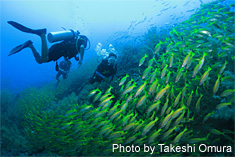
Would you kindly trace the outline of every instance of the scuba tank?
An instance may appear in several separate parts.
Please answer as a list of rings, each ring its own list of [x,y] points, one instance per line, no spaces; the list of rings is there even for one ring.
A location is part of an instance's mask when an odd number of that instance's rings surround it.
[[[76,36],[80,34],[80,32],[78,31],[76,32],[72,30],[63,30],[65,31],[51,32],[47,35],[47,37],[49,42],[51,43],[63,40],[67,40],[75,38]]]

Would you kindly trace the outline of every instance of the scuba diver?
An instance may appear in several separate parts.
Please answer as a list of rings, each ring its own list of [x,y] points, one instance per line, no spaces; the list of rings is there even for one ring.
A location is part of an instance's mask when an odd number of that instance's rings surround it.
[[[56,60],[56,71],[58,71],[57,75],[56,76],[57,82],[55,86],[56,87],[57,87],[60,81],[59,78],[62,74],[63,75],[63,79],[67,79],[68,77],[69,71],[71,67],[71,63],[72,64],[70,60],[66,57],[64,57],[64,60],[59,63],[59,66]]]
[[[116,54],[111,52],[108,57],[104,58],[102,61],[98,66],[92,77],[89,80],[92,85],[95,82],[101,82],[103,80],[108,81],[112,81],[113,78],[117,71],[117,63],[116,65],[117,60],[117,56]]]
[[[12,21],[8,21],[8,23],[19,30],[23,32],[30,33],[38,35],[41,39],[42,43],[41,53],[41,57],[40,55],[35,48],[32,41],[30,40],[29,40],[22,44],[12,49],[8,56],[12,55],[20,51],[25,48],[29,47],[32,51],[35,58],[36,62],[40,64],[52,61],[56,61],[62,56],[66,57],[70,60],[73,56],[77,62],[78,60],[78,65],[81,66],[83,61],[84,51],[87,46],[87,42],[89,42],[89,46],[90,48],[90,43],[88,38],[84,35],[80,35],[79,31],[76,32],[72,30],[68,30],[57,32],[53,32],[49,33],[47,37],[49,42],[52,43],[54,42],[63,40],[62,42],[54,44],[48,49],[47,45],[46,36],[46,29],[31,29],[24,26],[16,22]],[[78,55],[78,54],[80,54],[80,60]]]

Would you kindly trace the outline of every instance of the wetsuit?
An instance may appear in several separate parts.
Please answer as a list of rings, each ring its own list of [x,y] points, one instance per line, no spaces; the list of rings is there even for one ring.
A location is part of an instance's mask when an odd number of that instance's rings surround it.
[[[65,41],[60,42],[53,45],[49,48],[48,57],[48,62],[53,61],[51,60],[55,61],[59,59],[59,58],[63,56],[69,58],[67,59],[71,59],[73,56],[78,62],[79,58],[75,56],[79,53],[76,51],[80,51],[80,46],[83,45],[86,49],[88,39],[87,38],[86,36],[80,35],[78,41],[77,38],[71,40]],[[77,50],[76,47],[76,41],[77,43]]]
[[[110,78],[112,80],[114,75],[116,74],[117,70],[117,64],[113,65],[109,65],[108,60],[109,59],[104,59],[98,66],[95,72],[90,80],[90,83],[93,84],[95,82],[100,82],[105,78]]]

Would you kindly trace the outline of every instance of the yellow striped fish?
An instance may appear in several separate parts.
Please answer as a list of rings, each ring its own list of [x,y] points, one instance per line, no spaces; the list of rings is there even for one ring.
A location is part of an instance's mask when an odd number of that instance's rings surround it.
[[[206,80],[209,75],[209,72],[212,70],[209,66],[208,69],[202,76],[200,80],[199,85],[203,84],[205,80]]]
[[[226,97],[234,93],[235,91],[235,89],[231,90],[233,89],[230,89],[226,90],[223,92],[222,93],[220,96],[222,97]]]
[[[201,64],[201,62],[200,60],[198,65],[197,63],[197,65],[194,69],[192,76],[192,77],[196,77],[194,76],[198,73],[200,64]]]
[[[113,87],[111,86],[105,91],[105,95],[106,94],[110,93]]]
[[[154,92],[158,82],[158,80],[156,79],[149,88],[148,94],[154,94]]]
[[[109,139],[113,139],[118,138],[124,135],[126,133],[123,131],[115,131],[117,132],[112,132],[114,133],[110,134]]]
[[[124,95],[132,91],[134,87],[135,88],[136,87],[136,83],[134,83],[134,84],[126,89],[122,92],[122,95]]]
[[[87,97],[90,97],[94,95],[95,94],[97,94],[95,93],[99,91],[99,92],[101,91],[97,88],[93,90],[89,93]]]
[[[175,144],[178,142],[179,142],[179,141],[183,135],[187,130],[187,126],[183,131],[176,136],[172,143]]]
[[[154,80],[157,73],[157,69],[158,71],[157,67],[154,72],[152,74],[150,80],[150,82],[151,84]]]
[[[169,99],[168,98],[162,108],[161,112],[161,116],[165,113],[166,109],[168,106]]]
[[[192,96],[194,92],[193,89],[187,101],[187,106],[189,106],[191,104]]]
[[[148,144],[152,143],[152,141],[153,143],[155,139],[160,135],[162,135],[160,133],[162,129],[158,129],[157,131],[150,136],[148,140]]]
[[[128,105],[128,102],[124,102],[121,108],[124,112],[125,111]]]
[[[180,92],[177,96],[174,102],[173,107],[174,108],[178,103],[180,99],[181,95],[182,92]]]
[[[171,119],[173,119],[179,116],[179,114],[183,112],[186,108],[184,105],[183,107],[182,107],[178,109],[172,114]]]
[[[132,142],[136,140],[137,136],[140,135],[140,131],[139,133],[126,139],[126,140],[124,144],[127,144]]]
[[[189,53],[184,59],[181,67],[183,67],[187,64],[192,51],[189,52]]]
[[[132,113],[127,115],[122,119],[123,123],[122,125],[125,126],[126,125],[128,121],[131,117],[132,116],[134,115],[133,111]]]
[[[173,125],[173,127],[177,126],[182,120],[184,116],[185,112],[184,110],[183,112],[176,120]]]
[[[95,114],[93,118],[101,117],[105,115],[108,109],[107,107],[106,109],[105,109],[101,111],[99,111],[96,115]]]
[[[161,138],[162,139],[164,139],[168,137],[177,127],[175,126],[174,128],[170,129],[166,132],[165,132]]]
[[[112,96],[107,98],[101,102],[100,102],[99,106],[102,106],[108,102],[113,98],[114,98],[114,95],[112,95]]]
[[[152,121],[144,127],[143,131],[142,132],[142,136],[146,135],[146,133],[150,131],[157,121],[158,119],[158,117],[156,117],[154,121]]]
[[[209,113],[204,117],[203,122],[204,123],[207,121],[210,116],[214,114],[214,111],[210,112],[212,113]]]
[[[147,68],[146,68],[144,72],[143,71],[142,79],[145,79],[148,75],[150,72],[152,67],[151,66]]]
[[[199,69],[197,70],[200,70],[201,69],[203,65],[205,60],[205,56],[208,54],[204,53],[203,54],[203,55],[199,63]]]
[[[135,122],[131,122],[133,123],[130,123],[123,128],[123,131],[126,131],[136,126],[138,124]]]
[[[174,58],[174,54],[173,52],[169,61],[169,67],[172,67]]]
[[[136,107],[139,107],[145,103],[147,98],[147,94],[146,94],[142,96],[139,100],[136,105]]]
[[[159,42],[155,47],[155,49],[154,54],[158,53],[161,47],[161,45],[163,42],[159,40]]]
[[[183,68],[181,67],[178,72],[175,80],[175,83],[177,83],[180,79],[182,75]]]
[[[139,125],[134,129],[135,134],[137,132],[142,128],[145,121],[141,121],[143,122],[141,124],[137,124]]]
[[[112,103],[113,101],[111,99],[110,101],[103,105],[101,110],[103,110],[107,108],[109,108],[109,107]]]
[[[201,94],[199,99],[197,100],[196,105],[196,112],[197,114],[200,110],[200,101],[203,95]]]
[[[187,69],[191,66],[193,58],[195,54],[193,52],[192,54],[188,61],[186,68]]]
[[[103,101],[105,99],[109,96],[111,95],[111,93],[107,93],[103,95],[99,98],[99,101]]]
[[[130,94],[128,98],[127,97],[126,102],[128,102],[132,100],[133,98],[133,94]]]
[[[144,57],[141,58],[139,62],[139,66],[141,66],[144,62],[146,57],[148,57],[145,53]]]
[[[224,135],[224,133],[216,129],[210,129],[209,131],[214,134],[219,135]]]
[[[171,41],[168,45],[166,49],[166,52],[170,52],[169,51],[173,45],[172,46],[173,42]]]
[[[111,121],[120,115],[123,110],[122,110],[115,112],[110,118]]]
[[[215,95],[219,88],[220,83],[220,79],[221,75],[219,75],[217,79],[213,88],[213,95]]]
[[[153,58],[149,60],[148,65],[148,67],[152,66],[153,63],[155,59],[153,56]]]
[[[166,65],[162,71],[161,74],[161,79],[165,76],[168,65]]]
[[[134,96],[135,97],[136,97],[141,94],[141,93],[145,88],[147,84],[147,81],[145,81],[137,90]]]
[[[147,110],[146,113],[150,113],[153,109],[158,108],[159,108],[159,106],[161,102],[160,100],[150,106]]]
[[[172,112],[166,116],[162,121],[159,126],[159,129],[163,128],[171,118],[172,115],[174,111],[170,111]]]
[[[159,92],[158,93],[155,98],[154,101],[155,102],[159,100],[165,93],[168,88],[170,88],[170,86],[171,85],[167,84],[168,85]]]
[[[190,144],[194,144],[200,142],[207,141],[210,134],[209,132],[208,135],[204,138],[194,138],[186,139],[186,142]]]
[[[225,62],[221,68],[220,67],[219,74],[221,75],[226,67],[226,66],[228,63],[228,61],[226,59]]]
[[[132,77],[131,80],[127,82],[126,86],[125,87],[126,90],[129,86],[130,88],[130,86],[134,80],[133,79]]]
[[[101,90],[95,97],[93,101],[93,103],[99,99],[102,93]]]
[[[184,98],[186,91],[186,89],[188,85],[187,82],[182,90],[182,100]]]
[[[119,101],[117,101],[113,107],[109,110],[108,115],[109,116],[113,114],[116,110],[119,105],[120,105]]]
[[[227,106],[232,105],[232,103],[230,102],[228,103],[222,103],[216,106],[216,109],[221,109]]]
[[[124,84],[126,80],[129,76],[127,73],[126,76],[121,79],[119,83],[119,86],[122,86]]]
[[[168,72],[168,73],[165,80],[165,84],[167,84],[170,78],[171,72]]]

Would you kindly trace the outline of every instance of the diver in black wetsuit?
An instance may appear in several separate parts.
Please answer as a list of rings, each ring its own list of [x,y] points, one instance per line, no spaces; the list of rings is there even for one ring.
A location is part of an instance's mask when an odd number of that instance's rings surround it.
[[[39,54],[33,45],[33,41],[29,40],[22,44],[12,49],[8,56],[12,55],[20,51],[25,48],[29,47],[32,51],[35,58],[35,59],[39,64],[57,60],[61,57],[63,56],[69,58],[67,59],[71,59],[73,56],[77,62],[79,60],[78,64],[81,65],[83,60],[84,52],[85,48],[87,47],[87,43],[89,40],[86,36],[82,35],[78,35],[81,33],[77,32],[71,31],[73,34],[73,38],[65,40],[59,43],[57,43],[53,45],[48,49],[47,45],[46,36],[46,29],[38,29],[36,30],[28,28],[16,22],[12,21],[8,21],[9,24],[21,31],[28,33],[36,34],[36,35],[40,36],[42,42],[41,55]],[[80,61],[78,56],[78,54],[80,54]]]
[[[57,62],[56,63],[56,71],[58,71],[57,75],[56,76],[56,80],[57,78],[58,82],[60,81],[59,78],[62,74],[63,75],[63,79],[67,79],[69,71],[71,67],[71,63],[72,64],[69,59],[65,57],[63,62],[62,60],[59,64],[59,66]]]
[[[64,57],[64,61],[61,61],[59,64],[59,66],[57,62],[56,63],[56,71],[58,71],[57,75],[56,76],[57,82],[55,86],[56,87],[57,87],[60,81],[59,78],[62,74],[63,75],[63,79],[67,79],[68,77],[69,71],[71,67],[71,63],[72,64],[70,60],[66,57]]]
[[[110,53],[108,57],[102,60],[102,61],[98,66],[92,77],[91,77],[89,81],[90,81],[91,85],[92,84],[95,82],[101,82],[103,80],[108,81],[112,81],[113,78],[117,71],[117,66],[116,62],[117,58],[116,54],[112,53]]]

